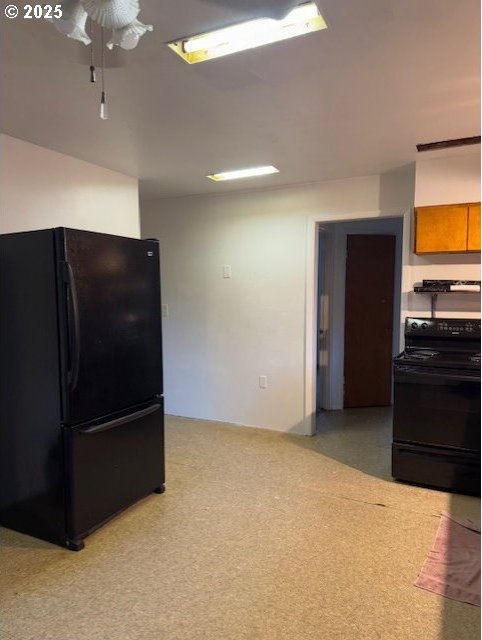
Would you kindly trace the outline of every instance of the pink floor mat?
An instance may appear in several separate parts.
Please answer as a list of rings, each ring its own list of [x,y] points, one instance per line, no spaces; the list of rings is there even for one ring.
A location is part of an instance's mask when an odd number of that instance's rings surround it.
[[[433,547],[428,556],[415,583],[417,587],[457,600],[481,607],[481,568],[480,545],[481,541],[480,526],[470,520],[457,519],[443,512]]]

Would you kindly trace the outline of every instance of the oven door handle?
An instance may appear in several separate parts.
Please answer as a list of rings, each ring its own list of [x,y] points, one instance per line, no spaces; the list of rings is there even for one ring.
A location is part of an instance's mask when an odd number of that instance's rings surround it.
[[[394,367],[394,376],[396,380],[410,383],[411,382],[415,383],[423,381],[424,378],[434,378],[441,381],[480,382],[480,375],[470,373],[464,374],[459,374],[451,370],[422,369],[408,366],[401,366],[399,365]]]

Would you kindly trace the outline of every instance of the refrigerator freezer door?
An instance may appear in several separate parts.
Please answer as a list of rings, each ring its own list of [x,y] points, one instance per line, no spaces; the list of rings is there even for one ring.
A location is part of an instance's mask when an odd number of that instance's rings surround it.
[[[149,493],[163,490],[164,476],[163,406],[161,401],[137,408],[132,414],[91,426],[63,427],[63,435],[65,452],[67,483],[67,518],[68,546],[80,548],[84,537],[114,515]]]
[[[58,229],[57,234],[59,265],[60,297],[63,357],[63,423],[72,425],[83,423],[98,416],[107,415],[142,403],[162,393],[160,294],[158,243],[70,229]]]

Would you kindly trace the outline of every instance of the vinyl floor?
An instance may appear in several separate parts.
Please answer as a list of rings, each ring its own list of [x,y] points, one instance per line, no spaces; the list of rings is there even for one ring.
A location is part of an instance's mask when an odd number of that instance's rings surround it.
[[[5,640],[473,640],[480,638],[480,609],[415,588],[413,583],[432,545],[442,510],[477,519],[480,515],[480,500],[397,483],[390,478],[391,412],[384,408],[322,413],[318,420],[318,434],[312,438],[216,423],[168,417],[166,428],[167,481],[165,494],[148,496],[88,538],[83,552],[75,553],[6,529],[1,530],[1,586],[0,637]]]

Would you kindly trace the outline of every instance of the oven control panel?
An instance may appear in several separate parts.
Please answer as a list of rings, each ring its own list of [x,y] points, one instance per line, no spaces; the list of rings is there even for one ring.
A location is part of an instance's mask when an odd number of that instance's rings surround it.
[[[446,336],[455,337],[459,336],[465,338],[480,338],[481,322],[479,319],[430,318],[419,318],[407,317],[405,323],[405,336],[420,336],[424,335],[432,337],[442,337]]]

